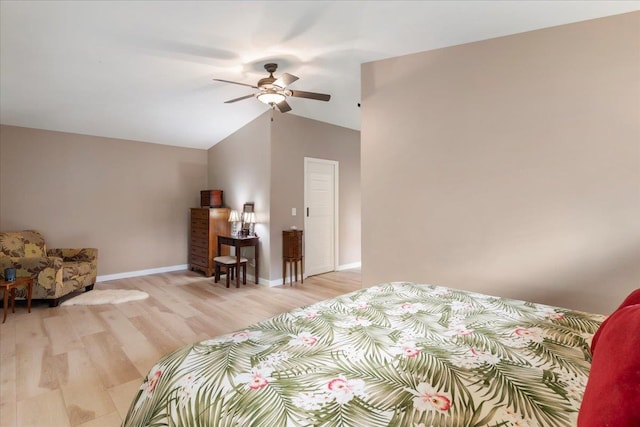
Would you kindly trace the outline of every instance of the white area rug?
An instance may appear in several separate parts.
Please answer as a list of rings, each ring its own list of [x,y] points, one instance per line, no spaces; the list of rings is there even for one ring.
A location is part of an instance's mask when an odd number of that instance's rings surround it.
[[[144,299],[148,298],[149,294],[145,292],[136,290],[111,289],[105,290],[94,290],[96,289],[83,293],[75,297],[68,299],[61,304],[62,306],[77,305],[90,305],[111,304],[115,304]]]

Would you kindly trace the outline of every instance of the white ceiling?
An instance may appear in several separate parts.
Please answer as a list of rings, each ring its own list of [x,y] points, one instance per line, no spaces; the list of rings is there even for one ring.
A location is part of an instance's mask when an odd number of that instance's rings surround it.
[[[223,101],[252,93],[251,88],[211,81],[218,78],[254,84],[267,75],[262,66],[269,61],[279,63],[278,73],[287,72],[300,77],[290,88],[332,94],[330,103],[298,98],[290,99],[293,114],[359,130],[360,64],[370,61],[640,9],[640,1],[332,1],[304,2],[282,1],[172,1],[1,1],[0,6],[0,122],[4,124],[207,149],[269,109],[253,98],[231,104]]]

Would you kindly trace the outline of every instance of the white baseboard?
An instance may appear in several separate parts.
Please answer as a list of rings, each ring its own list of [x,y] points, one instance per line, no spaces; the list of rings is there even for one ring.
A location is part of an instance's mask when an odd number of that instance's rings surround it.
[[[281,285],[282,279],[276,280],[269,280],[264,278],[260,278],[258,283],[261,285],[272,287],[276,286]],[[255,276],[248,274],[247,277],[247,282],[250,283],[255,283]]]
[[[274,280],[267,280],[261,278],[259,282],[262,285],[267,285],[271,287],[282,286],[283,279],[279,278]],[[358,268],[361,268],[361,262],[357,262],[338,266],[335,271],[341,271]],[[289,278],[287,278],[286,283],[287,285],[289,282]],[[308,277],[305,273],[304,278]],[[248,277],[252,277],[249,274]]]
[[[188,270],[188,263],[183,265],[179,265],[163,267],[159,268],[126,272],[108,275],[97,276],[96,282],[103,282],[113,280],[136,277],[154,274],[176,271]],[[282,280],[283,279],[275,280],[268,280],[260,277],[259,284],[262,285],[266,285],[271,287],[280,285]],[[247,278],[247,283],[255,283],[255,276],[248,273]]]
[[[188,270],[188,263],[183,265],[178,265],[163,267],[152,269],[134,271],[114,274],[108,275],[97,276],[96,282],[101,282],[119,279],[135,277],[168,272],[184,270]]]
[[[188,264],[183,264],[152,269],[142,270],[98,276],[97,275],[96,282],[103,282],[113,280],[135,277],[168,272],[184,270],[188,270]],[[269,286],[269,287],[282,286],[282,278],[271,280],[260,278],[259,280],[259,284]],[[336,268],[336,271],[341,271],[361,267],[361,262],[357,262],[355,263],[341,265]],[[254,276],[247,274],[247,282],[255,282]]]
[[[269,280],[261,278],[259,282],[260,285],[265,285],[271,287],[283,286],[282,282],[284,282],[282,278],[271,280]],[[286,286],[290,285],[289,284],[289,280],[287,277]],[[253,282],[253,279],[250,280]],[[252,276],[247,276],[250,277]],[[305,278],[307,277],[306,275]]]
[[[336,269],[336,271],[340,271],[357,268],[361,268],[361,262],[354,262],[356,263],[352,263],[338,266]]]

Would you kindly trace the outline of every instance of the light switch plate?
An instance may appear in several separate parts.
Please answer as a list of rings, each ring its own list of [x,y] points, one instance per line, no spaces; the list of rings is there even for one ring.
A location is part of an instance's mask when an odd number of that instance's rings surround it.
[[[292,216],[296,216],[297,214],[296,208],[292,208],[291,213]]]

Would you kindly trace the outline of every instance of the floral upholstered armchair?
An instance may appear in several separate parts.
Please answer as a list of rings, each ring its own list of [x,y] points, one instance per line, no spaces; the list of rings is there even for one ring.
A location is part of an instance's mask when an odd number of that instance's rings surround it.
[[[47,250],[43,236],[38,231],[32,230],[0,233],[0,277],[4,280],[4,269],[11,267],[16,268],[16,277],[30,277],[34,278],[32,299],[47,299],[51,307],[57,306],[62,297],[72,292],[84,289],[88,291],[93,289],[97,275],[97,249],[93,248],[73,249],[51,249]],[[18,287],[16,296],[23,299],[26,295],[26,290]]]

